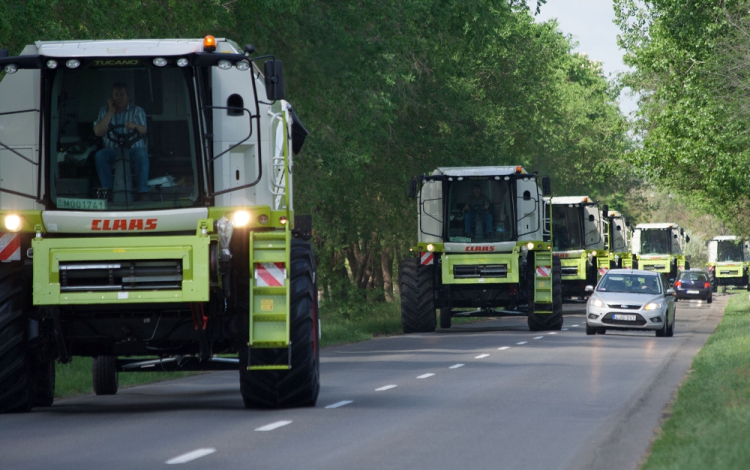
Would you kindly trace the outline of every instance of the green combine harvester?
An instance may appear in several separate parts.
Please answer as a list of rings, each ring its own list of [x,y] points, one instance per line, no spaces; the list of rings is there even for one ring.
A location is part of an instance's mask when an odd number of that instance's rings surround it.
[[[607,205],[604,205],[602,212],[605,218],[606,248],[607,247],[609,263],[610,268],[633,268],[633,259],[630,249],[632,237],[632,230],[628,218],[619,212],[613,210],[609,210]]]
[[[667,275],[669,281],[672,285],[680,272],[690,269],[689,260],[684,253],[685,244],[690,241],[690,237],[685,234],[683,229],[674,223],[646,223],[637,225],[634,231],[631,245],[633,261],[633,268],[663,273]]]
[[[708,252],[709,279],[714,292],[716,292],[719,286],[732,286],[744,288],[750,290],[750,285],[748,282],[748,268],[750,265],[750,257],[747,256],[748,242],[742,238],[735,236],[717,236],[707,242]]]
[[[412,180],[409,191],[410,195],[417,198],[418,233],[417,256],[403,259],[401,277],[402,326],[405,333],[430,332],[436,330],[436,314],[438,310],[441,329],[450,328],[453,317],[493,317],[507,315],[526,315],[530,331],[559,330],[563,325],[561,268],[559,259],[553,257],[544,196],[550,196],[550,179],[544,176],[541,188],[535,174],[529,174],[521,166],[511,167],[473,167],[439,168],[432,173]]]

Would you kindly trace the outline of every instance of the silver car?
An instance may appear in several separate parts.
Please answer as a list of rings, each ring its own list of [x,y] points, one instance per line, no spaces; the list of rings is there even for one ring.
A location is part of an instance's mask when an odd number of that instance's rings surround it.
[[[647,271],[628,269],[611,269],[601,279],[595,289],[591,286],[586,286],[586,291],[592,292],[586,306],[586,335],[605,334],[607,329],[633,330],[654,330],[657,337],[671,337],[674,333],[675,309],[674,290],[670,288],[667,280],[664,274]]]

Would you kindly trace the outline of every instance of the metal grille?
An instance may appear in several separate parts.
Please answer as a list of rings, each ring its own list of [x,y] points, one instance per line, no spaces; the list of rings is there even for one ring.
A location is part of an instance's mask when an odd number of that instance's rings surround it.
[[[136,260],[132,261],[104,262],[62,262],[59,267],[61,292],[110,291],[145,290],[171,290],[180,289],[183,278],[182,267],[182,260]]]
[[[453,273],[455,278],[507,278],[507,264],[498,264],[494,265],[453,265]]]
[[[563,276],[578,275],[579,267],[577,266],[563,266],[561,269],[561,273]]]
[[[610,308],[622,309],[631,310],[640,310],[642,307],[642,305],[617,304],[608,304],[609,309]]]

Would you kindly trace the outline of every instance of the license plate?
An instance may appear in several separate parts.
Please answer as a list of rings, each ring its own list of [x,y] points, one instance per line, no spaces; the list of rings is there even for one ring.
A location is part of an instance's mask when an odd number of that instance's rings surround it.
[[[106,210],[106,200],[100,199],[85,199],[63,198],[57,197],[57,209],[64,209],[87,210]]]
[[[687,294],[698,294],[701,293],[697,290],[687,290]]]
[[[636,316],[634,315],[612,314],[614,315],[612,316],[613,320],[630,321],[636,321]]]

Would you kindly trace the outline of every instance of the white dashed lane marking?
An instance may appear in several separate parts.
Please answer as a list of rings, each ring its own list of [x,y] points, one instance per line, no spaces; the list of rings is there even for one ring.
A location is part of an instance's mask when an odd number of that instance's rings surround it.
[[[434,373],[428,373],[421,375],[415,378],[419,379],[423,379],[431,377],[435,375]]]
[[[384,391],[392,389],[397,387],[397,385],[393,384],[389,385],[388,385],[375,389],[375,391]]]
[[[505,346],[498,348],[498,350],[505,350],[511,348],[508,346]]]
[[[476,355],[475,359],[481,359],[485,358],[489,356],[489,354],[482,354],[477,356]]]
[[[524,341],[516,343],[518,345],[522,345],[527,344],[527,341]]]
[[[255,429],[255,431],[259,431],[264,432],[271,431],[276,429],[287,425],[292,423],[292,421],[290,420],[282,420],[280,421],[274,422],[264,426]]]
[[[574,327],[579,327],[579,325],[577,324],[575,324],[570,326]]]
[[[166,461],[166,464],[182,464],[205,456],[216,452],[216,448],[200,448],[178,456]]]
[[[532,338],[535,340],[541,339],[545,336],[538,336],[536,337]]]
[[[548,333],[548,335],[554,335],[558,333],[555,332],[552,332]]]
[[[337,408],[353,403],[353,401],[349,400],[345,400],[335,403],[334,403],[325,407],[327,409],[333,409]]]
[[[449,369],[456,369],[464,366],[466,364],[456,364],[454,365],[449,367]]]

